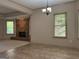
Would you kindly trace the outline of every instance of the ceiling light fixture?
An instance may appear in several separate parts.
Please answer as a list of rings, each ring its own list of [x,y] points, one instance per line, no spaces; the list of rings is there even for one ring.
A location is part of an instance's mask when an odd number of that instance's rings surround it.
[[[42,9],[42,12],[46,14],[47,15],[49,15],[50,14],[52,10],[51,7],[48,6],[48,0],[47,0],[47,4],[46,8]]]

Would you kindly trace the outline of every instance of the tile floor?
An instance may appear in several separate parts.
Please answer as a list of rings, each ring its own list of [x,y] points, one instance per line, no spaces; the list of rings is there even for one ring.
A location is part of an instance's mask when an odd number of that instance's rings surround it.
[[[12,40],[3,40],[1,41],[0,42],[0,52],[6,51],[12,49],[22,46],[27,45],[30,43],[25,41]]]
[[[79,59],[79,50],[77,49],[66,48],[54,46],[45,45],[41,44],[28,44],[30,45],[26,45],[15,49],[13,49],[0,53],[0,58],[11,59]]]

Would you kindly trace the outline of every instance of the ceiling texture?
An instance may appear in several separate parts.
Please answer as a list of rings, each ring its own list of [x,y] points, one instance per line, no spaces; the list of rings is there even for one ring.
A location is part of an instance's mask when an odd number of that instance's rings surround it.
[[[11,13],[9,12],[14,12],[15,10],[9,8],[4,6],[0,5],[0,14]]]
[[[10,0],[24,6],[30,8],[31,9],[35,9],[45,7],[47,4],[47,0]],[[73,0],[48,0],[49,7],[50,6],[52,6],[58,4],[70,2],[75,1]]]
[[[6,0],[6,1],[16,4],[19,6],[23,7],[27,9],[28,8],[28,10],[34,10],[35,9],[46,7],[47,4],[47,0]],[[17,9],[13,9],[9,7],[9,8],[5,5],[5,3],[7,3],[8,5],[9,6],[9,4],[7,2],[5,2],[5,0],[0,0],[0,14],[7,14],[7,13],[11,13],[12,12],[13,13],[13,12],[19,11]],[[71,2],[76,0],[48,0],[48,4],[49,6],[57,5],[57,4],[61,4],[61,3],[68,3],[68,2]],[[4,1],[3,3],[4,3],[4,5],[1,5],[1,2]],[[23,11],[26,9],[22,10]],[[13,7],[13,4],[12,7]],[[11,6],[11,4],[10,5]],[[5,3],[4,2],[5,2]],[[5,6],[4,5],[5,5]],[[14,5],[15,6],[15,5]]]

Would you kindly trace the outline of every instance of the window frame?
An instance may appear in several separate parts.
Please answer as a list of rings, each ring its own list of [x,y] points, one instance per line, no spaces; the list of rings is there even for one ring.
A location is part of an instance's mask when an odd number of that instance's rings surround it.
[[[10,20],[12,19],[8,20],[5,21],[6,28],[5,32],[6,30],[6,35],[15,35],[15,28],[14,23],[15,25],[14,20]],[[13,34],[8,34],[7,31],[7,23],[8,21],[12,21],[13,23]]]
[[[53,27],[53,37],[56,38],[62,38],[66,39],[67,37],[67,16],[67,12],[63,12],[61,13],[55,13],[54,16]],[[65,14],[65,31],[66,33],[65,34],[66,36],[64,37],[62,36],[63,37],[55,36],[55,25],[56,27],[55,22],[55,15],[62,15],[60,14]]]

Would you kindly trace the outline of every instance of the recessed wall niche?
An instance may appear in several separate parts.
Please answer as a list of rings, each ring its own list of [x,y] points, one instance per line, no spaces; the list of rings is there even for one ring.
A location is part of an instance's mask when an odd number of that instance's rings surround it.
[[[30,17],[20,16],[22,17],[17,18],[16,23],[16,39],[21,40],[30,41],[29,36],[30,38],[29,33],[29,23]]]

